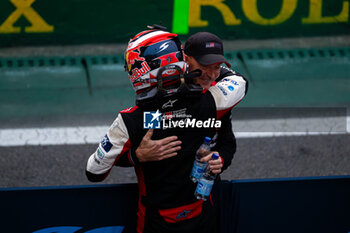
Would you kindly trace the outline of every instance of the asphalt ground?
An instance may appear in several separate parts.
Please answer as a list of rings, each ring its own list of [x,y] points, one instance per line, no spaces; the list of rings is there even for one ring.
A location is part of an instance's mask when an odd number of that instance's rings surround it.
[[[290,177],[331,176],[350,175],[350,134],[341,135],[305,136],[270,137],[262,138],[237,139],[237,151],[231,165],[222,175],[222,179],[228,180],[243,179],[256,179]],[[86,144],[84,145],[31,146],[9,147],[0,147],[0,187],[23,187],[75,185],[92,185],[85,177],[85,168],[88,157],[95,151],[97,144]],[[114,167],[109,176],[102,184],[136,183],[137,181],[133,168],[126,168]]]

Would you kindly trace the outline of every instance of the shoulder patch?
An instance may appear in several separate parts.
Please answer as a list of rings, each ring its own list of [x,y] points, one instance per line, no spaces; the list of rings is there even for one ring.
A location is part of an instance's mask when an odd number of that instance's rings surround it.
[[[133,106],[135,107],[130,107],[119,112],[122,113],[131,113],[135,111],[138,107],[139,106]]]

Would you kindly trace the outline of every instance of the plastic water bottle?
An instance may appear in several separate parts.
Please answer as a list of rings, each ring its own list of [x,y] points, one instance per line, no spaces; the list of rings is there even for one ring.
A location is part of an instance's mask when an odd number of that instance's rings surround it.
[[[202,199],[205,201],[207,200],[211,192],[214,182],[216,178],[216,174],[213,174],[210,170],[208,165],[206,171],[207,172],[204,172],[202,176],[199,180],[194,194],[197,199]],[[219,155],[215,153],[213,153],[212,156],[212,160],[215,160],[219,158]]]
[[[199,180],[207,166],[207,162],[200,162],[200,159],[210,153],[210,146],[211,138],[209,137],[205,137],[203,144],[200,146],[196,153],[195,161],[194,162],[190,177],[193,182],[195,183]]]

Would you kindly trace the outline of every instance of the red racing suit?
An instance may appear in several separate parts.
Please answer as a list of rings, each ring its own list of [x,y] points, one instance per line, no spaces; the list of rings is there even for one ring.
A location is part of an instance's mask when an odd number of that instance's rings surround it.
[[[134,166],[138,180],[139,194],[139,200],[137,232],[215,232],[216,230],[213,206],[210,201],[198,201],[194,196],[196,185],[189,178],[197,149],[202,143],[205,137],[213,137],[221,126],[221,118],[243,99],[246,93],[246,86],[247,82],[241,75],[232,73],[219,81],[206,92],[196,96],[176,95],[165,98],[157,106],[149,107],[142,107],[136,106],[120,112],[97,149],[88,159],[86,173],[89,180],[94,182],[103,180],[109,173],[113,166]],[[156,162],[139,162],[133,148],[137,148],[148,129],[143,127],[151,121],[161,129],[155,129],[151,139],[155,140],[170,136],[175,135],[182,141],[181,149],[176,156]],[[229,165],[232,158],[226,158],[222,156],[223,162],[228,159]],[[151,114],[151,118],[144,117]]]

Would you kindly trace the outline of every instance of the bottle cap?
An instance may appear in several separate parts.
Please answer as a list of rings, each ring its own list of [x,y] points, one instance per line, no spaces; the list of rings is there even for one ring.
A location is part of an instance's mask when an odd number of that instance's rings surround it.
[[[212,155],[212,159],[215,160],[219,158],[219,155],[217,153],[213,153]]]
[[[211,142],[211,138],[209,137],[205,137],[204,142],[206,143],[210,143]]]

